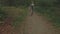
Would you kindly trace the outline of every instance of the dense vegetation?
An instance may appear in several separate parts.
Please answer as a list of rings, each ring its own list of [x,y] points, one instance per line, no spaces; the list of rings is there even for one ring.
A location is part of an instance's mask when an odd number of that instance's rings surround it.
[[[38,6],[35,6],[35,10],[41,14],[45,15],[45,17],[46,15],[50,22],[51,21],[52,22],[54,26],[60,27],[60,0],[40,0],[36,2],[38,2],[38,5],[37,3]]]
[[[25,6],[28,6],[28,2],[24,0],[0,0],[0,18],[1,20],[0,21],[4,19],[5,22],[5,18],[9,18],[10,19],[9,17],[13,18],[12,21],[13,19],[11,26],[12,24],[15,28],[16,27],[21,24],[22,20],[23,21],[27,14],[27,7]],[[1,18],[1,16],[2,16],[2,17]],[[10,23],[10,22],[9,21],[9,23]]]
[[[35,5],[35,10],[41,14],[46,15],[44,16],[48,16],[46,17],[51,21],[52,21],[55,26],[59,26],[60,28],[60,0],[0,0],[0,4],[1,8],[5,6],[11,7],[12,6],[18,8],[16,7],[21,7],[22,6],[26,8],[27,7],[30,5],[31,1],[34,1]]]

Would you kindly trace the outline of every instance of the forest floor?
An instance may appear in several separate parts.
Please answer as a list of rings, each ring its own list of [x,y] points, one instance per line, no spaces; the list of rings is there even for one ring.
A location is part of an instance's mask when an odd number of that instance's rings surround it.
[[[7,22],[2,26],[0,26],[0,34],[60,34],[60,30],[57,30],[53,27],[55,26],[52,26],[51,22],[48,21],[44,16],[36,14],[37,13],[33,13],[32,17],[29,13],[26,18],[25,20],[24,18],[24,20],[20,26],[18,26],[17,30],[14,29],[11,24],[8,24],[13,21],[12,18],[13,17],[9,17],[8,20],[7,18],[5,22]]]
[[[24,23],[21,27],[21,34],[60,34],[60,31],[56,30],[48,20],[43,16],[39,16],[38,14],[34,13],[31,17],[30,14],[28,14],[26,20],[22,23]]]

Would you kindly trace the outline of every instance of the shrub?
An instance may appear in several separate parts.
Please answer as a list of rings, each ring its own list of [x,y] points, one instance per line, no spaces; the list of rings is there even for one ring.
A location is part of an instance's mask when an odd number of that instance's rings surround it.
[[[0,21],[2,21],[7,18],[7,13],[6,15],[5,11],[3,11],[0,7]]]

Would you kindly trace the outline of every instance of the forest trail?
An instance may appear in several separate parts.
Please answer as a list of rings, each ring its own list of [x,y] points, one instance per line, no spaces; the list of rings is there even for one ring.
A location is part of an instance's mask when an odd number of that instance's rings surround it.
[[[22,25],[23,28],[21,28],[21,34],[60,34],[54,30],[56,29],[53,29],[53,26],[49,23],[50,22],[46,20],[43,16],[38,16],[35,12],[32,16],[28,15],[27,14],[27,18],[24,23],[25,23],[23,27]]]

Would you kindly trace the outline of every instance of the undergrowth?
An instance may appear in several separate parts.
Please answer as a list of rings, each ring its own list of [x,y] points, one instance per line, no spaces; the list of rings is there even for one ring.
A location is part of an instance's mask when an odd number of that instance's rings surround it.
[[[36,12],[38,12],[43,15],[47,17],[48,19],[48,20],[52,22],[53,26],[60,27],[60,8],[54,7],[42,7],[36,6],[38,7],[35,7]]]
[[[2,7],[2,11],[3,10],[7,13],[8,13],[9,16],[13,17],[13,22],[12,23],[13,27],[17,28],[17,26],[19,26],[25,18],[27,14],[27,8],[23,7],[16,7],[18,8],[14,7]]]
[[[27,9],[25,7],[24,9],[20,9],[22,10],[22,14],[20,16],[20,13],[17,17],[16,15],[16,18],[13,23],[13,24],[16,28],[18,26],[23,22],[21,21],[25,21],[24,20],[27,15]]]

